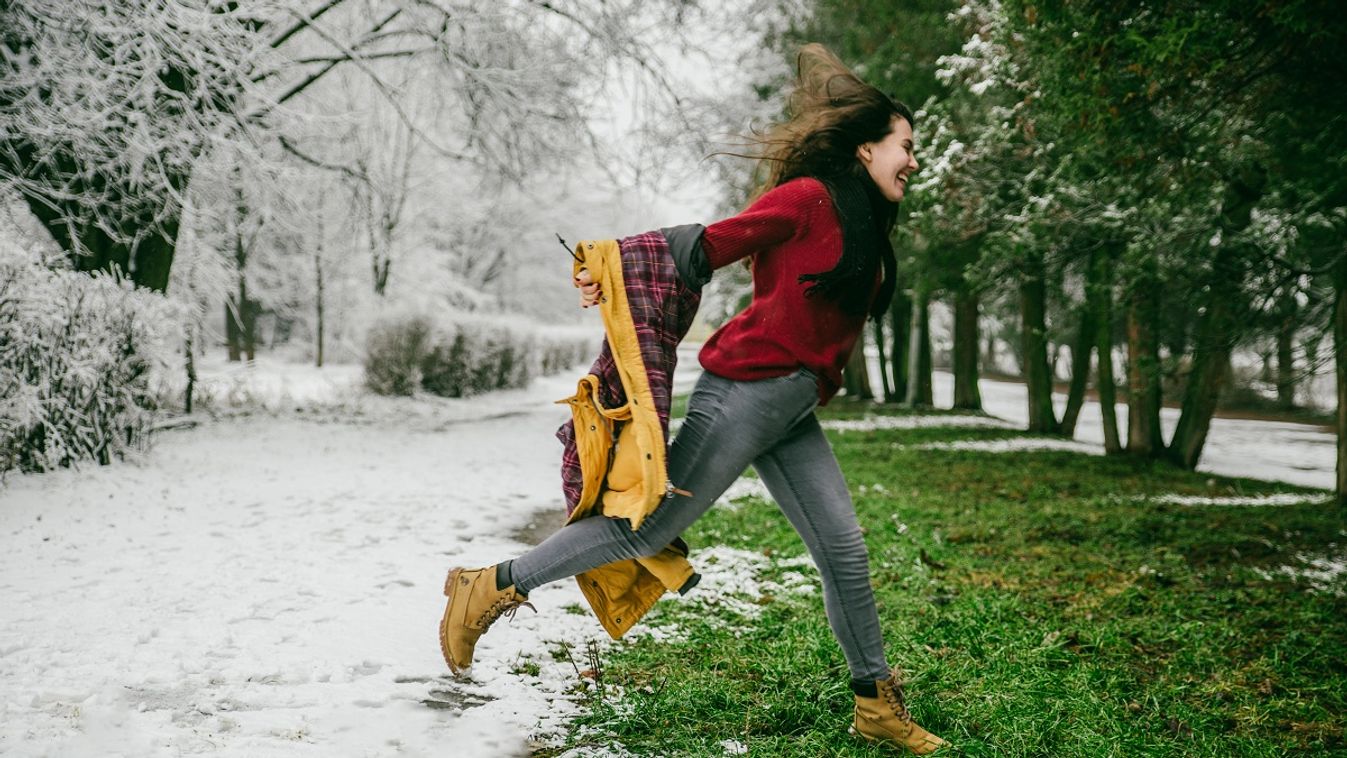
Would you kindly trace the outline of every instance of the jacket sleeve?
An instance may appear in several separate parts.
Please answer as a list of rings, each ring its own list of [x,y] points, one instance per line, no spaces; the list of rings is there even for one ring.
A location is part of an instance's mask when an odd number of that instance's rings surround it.
[[[699,224],[689,224],[673,227],[667,227],[660,230],[667,242],[679,276],[690,289],[699,292],[703,286],[711,277],[711,269],[702,244],[702,236],[706,228]]]
[[[709,225],[702,236],[702,244],[712,270],[718,269],[754,253],[774,247],[806,232],[808,218],[821,207],[830,207],[830,197],[822,183],[813,178],[800,178],[777,186],[757,199],[751,206],[739,214]]]

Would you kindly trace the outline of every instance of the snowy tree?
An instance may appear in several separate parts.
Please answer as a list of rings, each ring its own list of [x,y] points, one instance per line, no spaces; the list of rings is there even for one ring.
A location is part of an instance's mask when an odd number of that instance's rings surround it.
[[[652,88],[665,86],[658,61],[639,40],[641,30],[679,31],[685,9],[680,3],[530,2],[480,3],[462,7],[426,0],[410,3],[332,0],[314,6],[293,0],[173,0],[153,9],[105,0],[24,0],[0,5],[0,33],[8,50],[0,80],[0,179],[16,188],[81,269],[123,269],[138,284],[161,290],[167,286],[181,220],[183,199],[201,157],[220,149],[260,161],[303,113],[296,102],[334,71],[357,70],[424,147],[445,158],[481,165],[509,177],[519,178],[536,157],[593,137],[583,109],[586,81],[618,63],[648,73]],[[403,101],[400,87],[379,64],[397,61],[434,84],[439,107],[455,113],[462,128],[443,136],[429,134]],[[396,203],[384,208],[370,195],[374,216],[387,222]],[[286,141],[294,153],[307,147]]]

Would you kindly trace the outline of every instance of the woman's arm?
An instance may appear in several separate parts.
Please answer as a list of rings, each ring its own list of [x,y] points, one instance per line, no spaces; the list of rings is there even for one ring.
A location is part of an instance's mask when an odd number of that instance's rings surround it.
[[[713,271],[756,252],[773,247],[807,231],[807,220],[821,207],[828,207],[831,201],[826,189],[822,183],[812,178],[799,178],[777,186],[757,199],[749,208],[737,215],[714,223],[707,227],[701,237],[702,247]]]

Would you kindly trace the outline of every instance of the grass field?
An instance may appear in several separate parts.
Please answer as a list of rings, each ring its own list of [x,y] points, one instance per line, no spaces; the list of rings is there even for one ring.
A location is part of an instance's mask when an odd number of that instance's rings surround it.
[[[906,670],[909,706],[920,723],[954,743],[950,756],[1262,756],[1347,753],[1347,602],[1341,564],[1347,544],[1347,519],[1316,490],[1181,471],[1167,466],[1071,452],[991,452],[921,448],[925,443],[1021,437],[1023,433],[1001,429],[920,428],[908,430],[827,432],[850,486],[871,553],[871,571],[891,662]],[[665,600],[645,620],[670,637],[634,636],[609,649],[572,746],[620,744],[635,755],[867,756],[892,754],[847,736],[852,700],[845,663],[827,625],[820,591],[768,592],[752,596],[756,614],[741,614],[742,606]],[[700,549],[720,545],[763,555],[752,579],[787,585],[804,573],[812,589],[818,579],[796,534],[771,502],[753,496],[732,508],[716,507],[687,533],[696,566]],[[1312,502],[1273,506],[1185,505],[1164,502],[1163,495],[1222,496],[1299,493]],[[837,401],[818,411],[821,420],[905,412]]]

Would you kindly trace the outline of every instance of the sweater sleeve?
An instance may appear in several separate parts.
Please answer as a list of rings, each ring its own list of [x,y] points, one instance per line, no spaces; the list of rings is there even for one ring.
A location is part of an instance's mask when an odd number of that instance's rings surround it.
[[[718,269],[754,253],[774,247],[805,232],[810,215],[820,206],[826,207],[830,200],[826,189],[821,182],[811,178],[800,178],[777,186],[757,199],[750,207],[737,215],[708,225],[701,240],[712,269]]]

